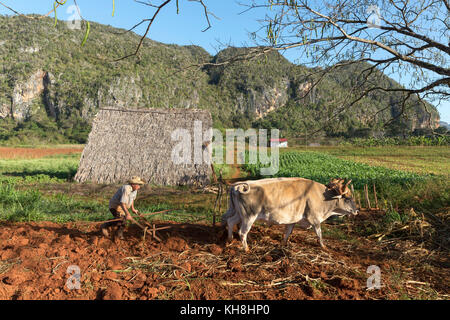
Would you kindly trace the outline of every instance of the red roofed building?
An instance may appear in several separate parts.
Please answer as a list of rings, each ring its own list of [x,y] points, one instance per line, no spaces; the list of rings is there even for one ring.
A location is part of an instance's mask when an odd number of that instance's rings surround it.
[[[282,138],[278,139],[270,139],[270,146],[273,147],[278,147],[282,148],[283,147],[288,147],[288,143],[286,138]]]

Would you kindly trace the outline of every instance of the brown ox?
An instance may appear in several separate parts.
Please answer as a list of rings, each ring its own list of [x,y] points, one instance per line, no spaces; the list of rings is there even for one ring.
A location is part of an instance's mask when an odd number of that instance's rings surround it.
[[[351,180],[344,184],[344,179],[332,179],[327,186],[311,180],[300,178],[270,178],[259,180],[238,182],[232,185],[230,191],[229,208],[222,218],[222,222],[228,224],[228,241],[232,240],[233,226],[240,223],[239,235],[241,239],[244,250],[248,251],[247,240],[247,234],[255,221],[260,220],[273,224],[282,224],[286,225],[284,237],[282,243],[285,245],[295,225],[298,224],[303,228],[313,227],[318,237],[321,247],[325,248],[323,243],[320,224],[329,217],[333,215],[344,215],[351,214],[356,215],[358,211],[348,186]]]

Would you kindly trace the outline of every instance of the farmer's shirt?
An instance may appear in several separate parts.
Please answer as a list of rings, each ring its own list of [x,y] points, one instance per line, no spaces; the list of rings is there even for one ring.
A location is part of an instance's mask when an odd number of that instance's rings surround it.
[[[126,207],[130,208],[137,195],[137,190],[133,191],[131,185],[126,184],[128,185],[124,185],[120,188],[117,191],[111,199],[109,203],[109,208],[115,208],[119,207],[121,203],[125,203]]]

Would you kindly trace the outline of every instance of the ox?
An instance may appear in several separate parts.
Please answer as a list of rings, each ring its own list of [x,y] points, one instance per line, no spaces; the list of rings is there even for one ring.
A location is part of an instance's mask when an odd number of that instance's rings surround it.
[[[234,183],[230,188],[228,209],[222,218],[222,223],[228,225],[228,241],[232,241],[233,226],[240,223],[239,234],[244,250],[248,252],[247,235],[254,221],[261,220],[271,224],[282,224],[286,225],[282,244],[286,246],[288,238],[296,224],[305,229],[313,227],[319,239],[320,246],[324,248],[320,224],[332,215],[357,215],[358,210],[348,187],[351,180],[344,184],[344,179],[332,179],[327,186],[314,181],[302,178],[270,178],[258,180],[251,180]]]

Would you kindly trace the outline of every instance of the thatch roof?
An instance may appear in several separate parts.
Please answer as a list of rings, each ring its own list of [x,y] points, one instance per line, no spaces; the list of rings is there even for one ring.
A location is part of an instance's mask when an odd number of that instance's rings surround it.
[[[152,184],[163,185],[182,185],[191,184],[204,185],[210,182],[211,168],[207,163],[196,164],[192,160],[190,164],[177,164],[172,161],[171,154],[174,146],[181,142],[172,139],[171,134],[177,128],[187,129],[191,134],[191,154],[194,155],[194,121],[200,120],[202,124],[202,132],[212,127],[211,115],[208,111],[195,109],[141,109],[137,110],[104,108],[99,110],[93,122],[92,129],[88,138],[88,142],[83,151],[75,180],[79,182],[91,181],[97,183],[122,183],[126,181],[132,176],[137,175]]]

